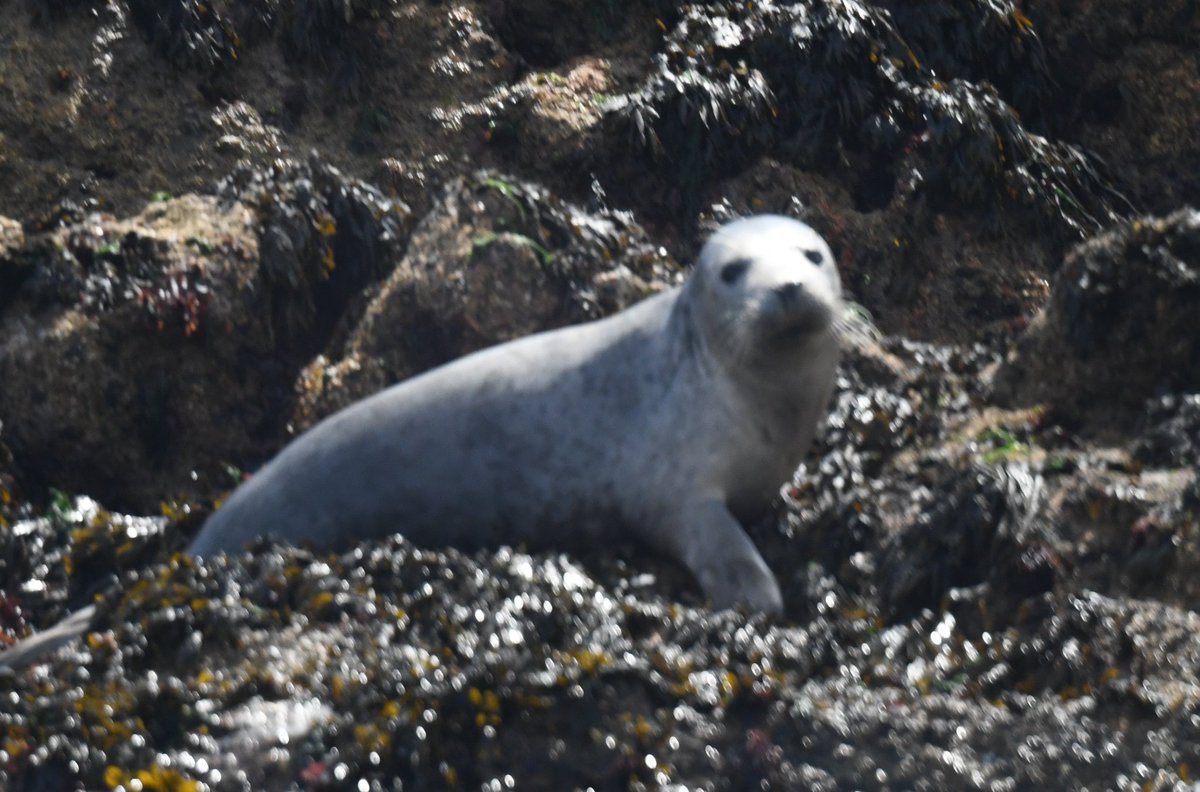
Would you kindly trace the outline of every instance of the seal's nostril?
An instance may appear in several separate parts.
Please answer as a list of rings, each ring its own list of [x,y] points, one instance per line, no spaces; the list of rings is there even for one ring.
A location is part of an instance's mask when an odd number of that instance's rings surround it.
[[[790,283],[778,287],[774,290],[781,300],[785,305],[791,305],[798,301],[801,295],[802,289],[801,285],[796,283]]]

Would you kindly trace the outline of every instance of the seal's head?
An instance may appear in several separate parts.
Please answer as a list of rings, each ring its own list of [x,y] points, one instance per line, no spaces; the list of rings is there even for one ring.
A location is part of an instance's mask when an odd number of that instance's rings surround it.
[[[738,220],[721,228],[706,242],[691,281],[700,302],[699,329],[708,347],[741,362],[765,356],[777,361],[780,355],[804,354],[817,344],[828,347],[828,339],[843,311],[840,281],[832,253],[823,239],[810,226],[783,216],[765,215]]]

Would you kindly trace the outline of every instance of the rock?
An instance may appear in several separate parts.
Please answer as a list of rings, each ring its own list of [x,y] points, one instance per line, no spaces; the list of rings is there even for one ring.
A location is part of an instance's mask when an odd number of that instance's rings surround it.
[[[1195,312],[1200,296],[1200,211],[1184,209],[1165,217],[1136,219],[1075,248],[1068,256],[1054,279],[1049,303],[1022,336],[995,375],[995,398],[1004,404],[1046,404],[1060,421],[1083,425],[1102,436],[1129,432],[1137,424],[1144,401],[1159,394],[1194,392],[1200,388],[1200,337]]]
[[[629,219],[611,211],[588,214],[527,183],[485,172],[449,182],[440,201],[415,229],[404,258],[375,294],[359,323],[355,325],[337,359],[322,356],[307,367],[300,381],[301,397],[292,424],[298,428],[396,382],[476,350],[544,330],[599,317],[621,309],[661,287],[672,266]]]
[[[27,674],[0,677],[0,787],[7,789],[610,789],[1186,789],[1200,770],[1200,661],[1196,361],[1186,310],[1196,304],[1194,221],[1177,207],[1199,204],[1197,4],[1099,0],[745,3],[324,0],[267,2],[34,0],[5,5],[0,51],[0,208],[0,319],[0,645],[95,600],[94,632]],[[832,242],[849,293],[876,317],[880,349],[848,352],[824,437],[785,492],[779,517],[748,528],[784,587],[787,615],[772,621],[704,610],[679,572],[649,556],[464,554],[383,540],[332,557],[265,543],[240,556],[193,564],[175,554],[207,509],[157,500],[226,488],[222,460],[252,469],[300,427],[356,397],[494,340],[613,311],[675,277],[669,255],[689,261],[706,222],[758,211],[800,213]],[[985,377],[1044,303],[1050,304],[1002,370],[995,399]],[[1064,246],[1113,225],[1063,265]],[[379,190],[294,153],[311,151]],[[1128,200],[1161,219],[1130,224]],[[87,489],[99,502],[49,489]]]
[[[24,233],[19,223],[7,217],[0,216],[0,257],[5,257],[8,251],[18,248],[24,243]]]
[[[207,496],[234,484],[222,471],[226,464],[262,461],[281,445],[297,370],[323,348],[354,295],[396,261],[405,231],[405,210],[325,165],[284,163],[271,172],[240,171],[227,188],[243,200],[190,196],[153,203],[128,221],[94,213],[61,229],[34,236],[5,255],[3,270],[18,273],[16,287],[0,310],[0,419],[5,427],[5,440],[33,482],[101,496],[106,502],[152,513],[165,498]]]
[[[1134,445],[1134,456],[1141,463],[1158,467],[1175,468],[1200,466],[1200,394],[1169,394],[1147,401],[1139,433]]]
[[[1081,144],[1096,152],[1108,164],[1134,206],[1147,213],[1166,214],[1183,205],[1200,205],[1200,142],[1189,132],[1200,123],[1200,54],[1193,45],[1200,33],[1200,12],[1186,3],[1168,2],[1149,9],[1135,0],[1105,0],[1084,4],[1068,0],[1049,0],[1028,11],[1036,20],[1058,88],[1049,95],[1046,109],[1053,120],[1051,128],[1070,126]]]

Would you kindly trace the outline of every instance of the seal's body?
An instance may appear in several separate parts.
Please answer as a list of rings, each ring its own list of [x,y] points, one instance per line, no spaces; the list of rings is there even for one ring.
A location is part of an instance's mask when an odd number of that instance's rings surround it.
[[[687,283],[604,320],[540,334],[475,353],[352,405],[302,434],[238,490],[207,522],[189,550],[197,556],[239,550],[260,534],[333,551],[365,538],[401,533],[418,545],[472,547],[508,545],[568,549],[629,538],[677,559],[689,568],[714,606],[777,612],[782,608],[779,586],[739,523],[764,512],[799,463],[827,406],[839,354],[840,284],[831,253],[821,237],[801,222],[765,215],[734,222],[712,235]],[[87,628],[90,608],[1,654],[0,665],[22,665]]]
[[[737,522],[762,514],[798,464],[829,401],[838,355],[833,322],[840,310],[840,288],[829,248],[808,226],[782,217],[756,217],[721,228],[705,246],[695,272],[684,285],[604,320],[535,335],[477,353],[376,394],[328,418],[297,439],[236,492],[205,526],[189,550],[196,555],[238,550],[260,533],[337,550],[356,540],[399,532],[418,545],[469,548],[515,544],[566,549],[629,537],[678,559],[692,570],[714,606],[780,610],[779,587]]]

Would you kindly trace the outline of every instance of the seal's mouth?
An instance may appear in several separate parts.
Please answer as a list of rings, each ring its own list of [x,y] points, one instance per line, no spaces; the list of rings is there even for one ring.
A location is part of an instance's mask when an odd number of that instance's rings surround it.
[[[772,312],[770,323],[774,326],[769,333],[773,340],[782,343],[799,343],[814,335],[829,329],[833,323],[834,313],[829,304],[815,297],[798,284],[790,284],[775,290],[777,310]]]
[[[826,331],[831,325],[829,311],[814,311],[802,318],[783,325],[772,334],[772,340],[781,345],[797,345],[820,333]]]

